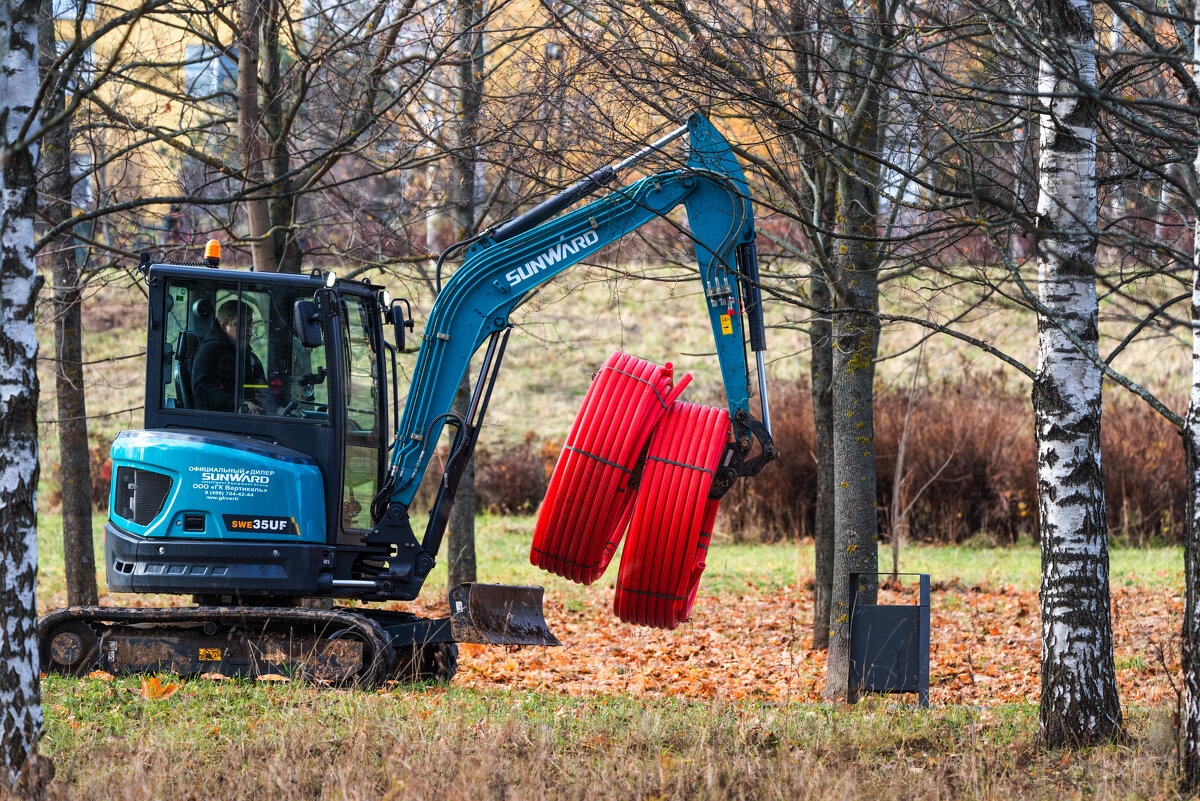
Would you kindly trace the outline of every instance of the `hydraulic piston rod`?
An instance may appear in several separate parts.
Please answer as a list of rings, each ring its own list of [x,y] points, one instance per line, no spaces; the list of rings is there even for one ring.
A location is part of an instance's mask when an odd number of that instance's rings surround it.
[[[588,176],[515,218],[499,226],[491,235],[491,239],[498,243],[531,229],[550,219],[578,201],[612,182],[619,171],[638,162],[688,131],[688,127],[684,124],[620,162],[599,168]]]

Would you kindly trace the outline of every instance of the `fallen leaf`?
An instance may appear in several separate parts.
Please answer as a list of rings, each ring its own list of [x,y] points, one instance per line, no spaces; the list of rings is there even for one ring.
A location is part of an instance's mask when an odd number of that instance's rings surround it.
[[[278,674],[261,674],[256,677],[257,681],[272,682],[289,682],[292,680],[285,676]]]
[[[215,672],[208,672],[206,673],[200,674],[199,678],[215,681],[224,681],[232,679],[227,675]]]
[[[101,681],[109,681],[113,680],[114,676],[106,671],[100,670],[96,670],[88,673],[88,678]]]
[[[177,683],[169,683],[164,686],[158,677],[151,677],[142,679],[141,695],[148,700],[159,700],[167,698],[174,694],[181,688]]]

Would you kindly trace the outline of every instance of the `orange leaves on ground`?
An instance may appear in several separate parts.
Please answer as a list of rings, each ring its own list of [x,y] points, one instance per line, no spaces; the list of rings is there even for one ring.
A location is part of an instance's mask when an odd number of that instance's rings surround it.
[[[619,694],[706,699],[756,698],[775,702],[820,700],[824,684],[825,652],[812,650],[812,590],[794,586],[772,591],[752,589],[736,597],[700,597],[689,621],[673,632],[622,625],[611,613],[612,587],[599,583],[583,590],[586,608],[574,611],[554,599],[554,586],[547,587],[546,618],[565,647],[512,649],[462,644],[457,685],[484,688],[505,687],[557,692],[573,696]],[[1037,702],[1040,679],[1040,622],[1036,592],[1008,585],[985,589],[956,586],[934,590],[931,613],[931,701],[935,704],[987,705],[1017,701]],[[1181,598],[1177,594],[1123,586],[1113,589],[1115,658],[1122,698],[1137,703],[1161,703],[1173,697],[1169,676],[1178,671]],[[911,594],[884,590],[880,603],[909,603]]]
[[[159,700],[167,698],[174,694],[180,689],[179,685],[173,682],[163,685],[158,677],[150,677],[148,678],[143,678],[141,684],[141,695],[148,700]]]
[[[101,670],[95,670],[88,673],[88,678],[101,681],[112,681],[114,677],[111,673]]]

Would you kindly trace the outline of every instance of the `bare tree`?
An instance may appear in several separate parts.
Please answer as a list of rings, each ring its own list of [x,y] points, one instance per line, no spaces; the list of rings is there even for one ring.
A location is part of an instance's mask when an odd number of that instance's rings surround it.
[[[60,58],[56,26],[71,23],[57,20],[52,0],[43,0],[39,28],[39,73],[48,101],[47,116],[62,119],[42,139],[40,158],[41,176],[40,213],[43,223],[60,231],[38,251],[53,280],[54,357],[58,419],[59,464],[57,473],[62,500],[62,523],[68,604],[75,605],[97,604],[98,596],[92,524],[92,487],[83,360],[81,297],[83,282],[76,256],[75,241],[64,224],[70,218],[73,192],[71,117],[65,114],[68,79],[61,69],[73,54],[73,40],[64,41]]]
[[[483,0],[457,0],[458,27],[461,33],[455,90],[456,104],[454,119],[457,149],[450,154],[454,221],[456,241],[468,240],[478,232],[481,181],[480,127],[485,85],[485,57],[484,26],[486,15]],[[471,454],[465,467],[448,523],[448,583],[450,588],[476,579],[475,522],[475,459]],[[471,391],[470,372],[464,376],[455,396],[452,411],[464,421],[468,420]]]

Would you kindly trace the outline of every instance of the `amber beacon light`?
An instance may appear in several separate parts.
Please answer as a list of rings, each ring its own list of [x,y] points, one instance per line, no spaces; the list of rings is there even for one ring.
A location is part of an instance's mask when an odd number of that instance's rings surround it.
[[[215,239],[211,239],[207,241],[204,252],[204,257],[207,264],[212,267],[219,266],[221,255],[221,246],[219,241]]]

